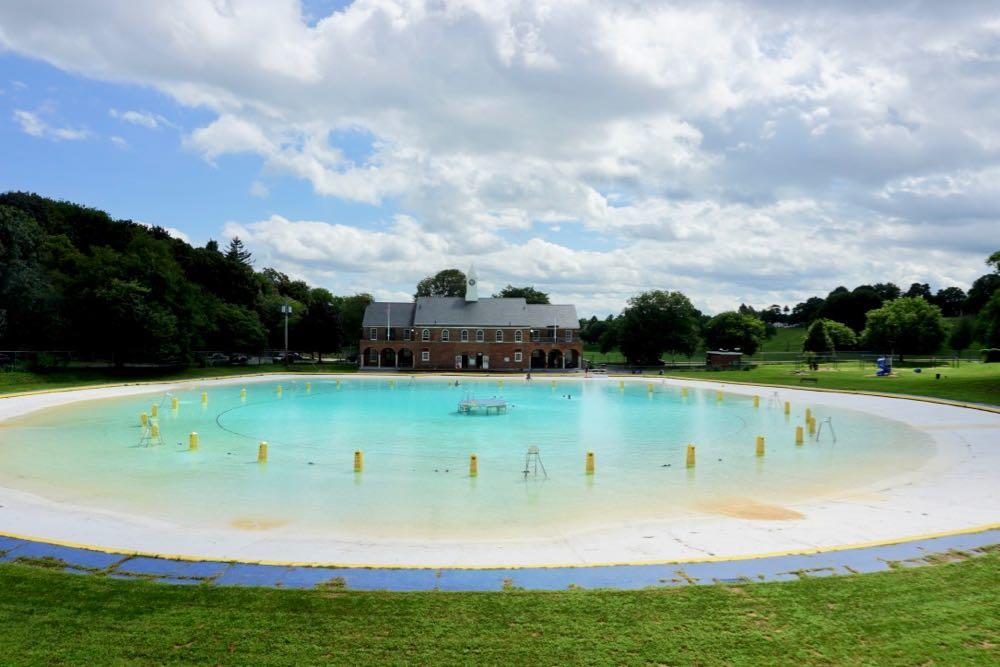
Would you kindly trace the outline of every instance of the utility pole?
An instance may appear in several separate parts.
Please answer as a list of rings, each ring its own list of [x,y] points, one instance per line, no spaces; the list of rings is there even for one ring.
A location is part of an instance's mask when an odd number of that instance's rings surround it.
[[[284,315],[284,359],[286,364],[289,363],[288,326],[288,318],[292,310],[291,305],[285,304],[281,306],[281,311]]]

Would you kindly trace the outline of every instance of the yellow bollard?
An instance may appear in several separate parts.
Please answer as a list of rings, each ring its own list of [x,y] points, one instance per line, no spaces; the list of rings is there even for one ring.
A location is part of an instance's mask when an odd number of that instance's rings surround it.
[[[306,392],[309,393],[311,392],[311,382],[307,382],[306,385]]]
[[[812,420],[812,415],[811,410],[810,408],[806,408],[805,413],[805,420],[807,423]]]
[[[589,451],[586,455],[585,470],[586,474],[591,475],[595,474],[595,456],[593,452]]]
[[[363,455],[361,450],[356,450],[354,453],[354,472],[358,473],[362,472],[363,468]]]
[[[154,438],[159,438],[160,433],[158,424],[153,423],[151,427],[150,433],[150,437],[156,439]]]
[[[686,387],[682,387],[681,391],[681,395],[684,399],[688,397],[688,388]]]
[[[337,389],[339,389],[341,385],[341,380],[337,379],[335,385]]]
[[[784,414],[789,416],[790,412],[790,402],[786,401],[784,403]]]
[[[191,432],[189,436],[189,450],[194,451],[198,449],[199,445],[199,436],[197,432]]]
[[[283,388],[281,384],[278,384],[276,390],[277,395],[280,397],[283,391]]]
[[[753,398],[753,407],[755,408],[759,408],[760,400],[760,396],[756,394]]]
[[[478,469],[477,454],[470,454],[470,460],[469,473],[470,477],[476,477],[478,473]]]
[[[764,436],[760,435],[756,437],[756,456],[763,457],[765,452],[765,440]]]
[[[266,463],[268,455],[268,446],[267,442],[263,441],[259,443],[258,452],[257,462],[260,464]]]
[[[556,382],[557,381],[553,380],[551,382],[551,387],[554,389],[556,386]]]
[[[171,404],[171,406],[173,410],[177,410],[179,407],[179,399],[176,397],[172,397]]]
[[[795,439],[795,445],[802,445],[804,440],[803,435],[803,426],[796,426]]]
[[[654,390],[654,385],[651,383],[647,383],[647,391],[648,393],[652,393]]]
[[[207,392],[203,391],[201,395],[201,401],[204,405],[208,403],[208,396]]]
[[[721,402],[723,398],[723,394],[722,394],[721,390],[716,390],[716,400],[717,402]]]
[[[814,435],[816,431],[816,424],[815,419],[810,416],[808,423],[808,431],[810,435]]]
[[[623,380],[620,380],[619,383],[619,389],[624,390],[624,388],[625,384]]]
[[[245,387],[242,387],[240,393],[240,398],[242,399],[246,399],[247,395],[247,391]]]
[[[146,427],[148,425],[149,419],[149,418],[146,412],[142,412],[140,415],[140,423],[142,427]]]
[[[150,413],[152,418],[156,418],[158,415],[158,405],[156,404],[152,404]]]
[[[689,468],[694,467],[696,458],[695,455],[695,447],[692,443],[687,445],[686,460],[686,466]]]

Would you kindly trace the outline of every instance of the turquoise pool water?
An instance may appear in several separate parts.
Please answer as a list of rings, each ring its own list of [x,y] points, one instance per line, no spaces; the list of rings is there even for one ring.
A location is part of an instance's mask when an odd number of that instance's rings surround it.
[[[288,381],[189,387],[179,392],[87,401],[33,413],[5,423],[0,430],[0,484],[68,504],[135,515],[203,528],[282,529],[353,537],[404,538],[550,537],[561,531],[632,521],[726,512],[745,501],[776,508],[804,499],[845,492],[922,466],[935,450],[929,437],[901,423],[854,411],[795,403],[788,418],[763,388],[756,410],[751,397],[727,393],[719,403],[713,390],[687,390],[661,383],[627,383],[622,391],[616,379],[579,380],[506,378],[502,387],[495,379],[417,378],[348,377],[336,380]],[[809,439],[799,448],[793,434],[808,406],[820,422],[830,416],[838,438]],[[505,415],[459,415],[458,401],[468,397],[503,397],[511,406]],[[140,446],[139,414],[158,402],[163,445]],[[546,475],[523,474],[528,447],[537,446]],[[697,463],[693,470],[685,467],[686,444],[696,444]],[[268,463],[256,463],[259,441],[269,442]],[[353,473],[354,450],[364,451],[364,473]],[[585,455],[595,452],[596,475],[585,475]],[[766,456],[755,456],[755,436],[766,436]],[[478,455],[479,476],[469,476],[469,454]],[[199,432],[200,449],[188,451],[188,433]],[[172,394],[180,400],[177,411],[170,408]],[[202,389],[208,392],[208,405],[201,404]]]

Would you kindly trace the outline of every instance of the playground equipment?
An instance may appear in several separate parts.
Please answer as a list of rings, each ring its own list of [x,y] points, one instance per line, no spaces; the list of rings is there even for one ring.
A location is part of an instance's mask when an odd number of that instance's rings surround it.
[[[876,358],[876,364],[879,369],[876,373],[876,377],[883,377],[888,376],[892,373],[891,357],[885,357],[884,356]]]

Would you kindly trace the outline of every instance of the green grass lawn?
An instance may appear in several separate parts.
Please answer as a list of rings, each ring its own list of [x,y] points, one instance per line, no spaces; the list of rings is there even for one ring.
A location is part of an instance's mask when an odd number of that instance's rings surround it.
[[[289,367],[279,364],[270,364],[258,366],[223,366],[164,371],[129,368],[117,372],[108,368],[55,370],[44,372],[14,371],[0,372],[0,394],[15,392],[130,382],[159,381],[222,377],[245,374],[299,372],[306,373],[341,372],[355,372],[358,368],[353,364],[297,364]]]
[[[178,586],[73,575],[26,565],[0,564],[0,651],[4,664],[322,664],[637,664],[838,665],[997,664],[1000,641],[997,583],[1000,578],[1000,555],[995,553],[963,561],[884,573],[763,584],[723,585],[626,592],[600,591],[469,593],[363,593],[334,590],[223,589],[206,586]]]
[[[897,367],[892,377],[874,378],[875,367],[868,365],[862,367],[856,362],[847,362],[837,365],[820,365],[821,371],[804,373],[808,377],[819,378],[816,384],[803,384],[794,365],[785,364],[761,365],[747,371],[691,371],[670,369],[664,373],[673,377],[721,381],[734,381],[811,388],[870,391],[945,398],[955,400],[1000,405],[1000,364],[963,363],[958,366],[921,367],[921,373],[916,373],[912,367]],[[940,372],[941,379],[934,378]]]

